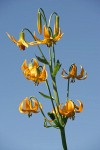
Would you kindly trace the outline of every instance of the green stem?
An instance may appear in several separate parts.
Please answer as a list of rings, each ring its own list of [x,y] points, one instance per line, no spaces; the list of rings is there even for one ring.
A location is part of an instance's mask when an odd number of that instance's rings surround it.
[[[63,127],[59,129],[61,130],[60,131],[62,143],[63,150],[68,150],[67,145],[65,133],[65,128]]]
[[[67,91],[67,101],[69,98],[69,89],[70,79],[68,79]]]
[[[59,15],[55,12],[53,12],[50,16],[49,20],[48,27],[50,26],[51,20],[54,14],[55,15]]]
[[[50,73],[52,73],[53,69],[52,57],[52,53],[51,48],[50,46],[49,50],[50,62],[49,64],[50,68]]]
[[[51,100],[54,111],[58,122],[59,122],[59,121],[56,110],[54,104],[52,97],[52,96],[49,85],[47,79],[46,82],[49,93]]]
[[[59,101],[59,97],[57,89],[56,80],[54,76],[53,78],[51,74],[53,87],[55,98],[57,105],[58,107],[60,103]]]
[[[55,109],[55,107],[53,101],[52,96],[49,85],[48,80],[46,80],[46,84],[48,89],[51,100],[54,111]],[[56,114],[56,111],[55,112]]]
[[[51,49],[52,48],[49,48],[50,62],[49,66],[50,74],[52,79],[53,89],[54,93],[57,106],[60,104],[59,99],[57,88],[56,82],[56,78],[52,76],[53,68],[53,63],[52,65],[53,59],[52,61],[53,57],[52,57],[54,54],[54,64],[55,62],[55,56],[54,52],[55,52],[53,47],[53,55]]]
[[[59,100],[58,90],[57,92],[56,78],[52,76],[53,68],[53,62],[55,65],[55,55],[54,51],[55,53],[54,48],[53,46],[53,52],[51,48],[49,48],[49,55],[50,57],[49,68],[52,81],[53,90],[55,98],[55,100],[57,108],[57,110],[60,103]],[[57,119],[61,126],[61,124],[62,120],[60,115],[57,116],[56,114]],[[55,109],[54,110],[56,113]],[[52,58],[52,56],[53,56],[53,57]],[[59,113],[59,110],[58,111]]]
[[[53,57],[54,67],[55,65],[55,54],[54,43],[52,47],[53,49]]]

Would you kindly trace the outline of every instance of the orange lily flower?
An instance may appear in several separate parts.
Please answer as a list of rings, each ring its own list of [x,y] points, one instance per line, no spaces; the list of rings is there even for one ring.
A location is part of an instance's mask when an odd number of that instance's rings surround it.
[[[48,75],[46,69],[45,64],[42,69],[41,67],[40,69],[41,65],[40,67],[36,59],[33,59],[34,63],[32,62],[28,65],[27,66],[27,61],[25,60],[22,65],[21,68],[25,77],[29,80],[30,80],[34,81],[35,85],[37,85],[41,82],[47,81],[46,80]]]
[[[39,106],[39,105],[37,101],[38,100],[33,99],[35,100],[31,100],[27,97],[20,103],[19,108],[20,113],[28,114],[29,117],[32,116],[32,113],[38,113],[39,111],[38,112]],[[41,107],[42,107],[42,106],[40,103]],[[34,102],[34,106],[33,104]]]
[[[32,44],[31,43],[30,41],[30,43],[25,41],[25,36],[24,32],[20,32],[19,40],[17,40],[12,36],[8,33],[7,32],[7,36],[11,39],[10,40],[16,44],[18,47],[19,45],[20,50],[25,50],[25,47],[29,48],[27,47]]]
[[[79,106],[75,104],[74,103],[72,100],[68,100],[64,106],[62,107],[61,103],[59,106],[59,113],[64,116],[70,118],[74,119],[75,113],[79,113],[82,112],[83,108],[83,104],[80,100],[76,100],[79,102],[80,106]]]
[[[77,68],[76,64],[72,64],[70,68],[68,74],[63,68],[63,70],[61,74],[64,79],[68,79],[72,78],[72,81],[70,82],[75,82],[75,78],[79,80],[82,80],[86,79],[88,75],[86,74],[88,73],[85,73],[84,69],[81,65],[80,68],[81,66],[81,71],[79,75],[77,75]],[[67,74],[67,76],[63,75],[66,74]]]
[[[59,34],[57,31],[52,37],[51,34],[49,30],[45,25],[44,27],[44,39],[42,40],[41,41],[38,37],[37,39],[36,33],[34,33],[34,37],[36,44],[45,44],[49,47],[53,46],[51,45],[54,44],[59,40],[60,40],[63,34],[60,29],[59,27]],[[34,46],[34,42],[32,43],[31,41],[31,46],[33,44]]]

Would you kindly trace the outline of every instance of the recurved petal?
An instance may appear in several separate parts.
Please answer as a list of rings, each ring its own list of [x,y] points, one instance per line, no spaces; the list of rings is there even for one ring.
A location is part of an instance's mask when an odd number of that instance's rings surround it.
[[[27,98],[26,98],[20,103],[19,108],[20,113],[24,113],[27,114],[28,112],[26,108],[25,110],[25,102]]]
[[[37,37],[35,32],[34,31],[34,36],[35,42],[31,42],[30,45],[34,45],[43,44],[47,44],[47,38],[45,38],[42,40],[41,40],[38,38]],[[48,37],[48,39],[49,39],[49,38]]]
[[[37,41],[37,44],[48,44],[47,39],[43,39],[45,40]]]
[[[81,78],[79,78],[75,77],[79,80],[83,80],[87,78],[88,76],[88,74],[86,72],[85,75]]]
[[[44,27],[44,39],[50,39],[50,33],[47,27],[45,25]]]
[[[7,36],[11,39],[12,36],[7,32],[6,31]]]
[[[80,68],[81,66],[81,71],[79,75],[77,75],[77,79],[81,79],[84,75],[84,69],[81,65]]]
[[[35,31],[34,33],[34,37],[35,41],[40,42],[42,41],[38,38],[37,37]]]
[[[38,104],[37,100],[31,100],[34,102],[34,106],[32,106],[32,109],[34,109],[38,110]]]
[[[21,70],[23,71],[27,69],[28,68],[27,61],[28,60],[24,60],[23,65],[22,63]]]
[[[40,104],[41,110],[42,108],[42,104],[40,102],[38,105],[38,101],[36,100],[32,100],[31,103],[30,108],[31,112],[38,113],[39,111],[38,110],[39,106]],[[32,106],[32,101],[34,104],[34,106]]]
[[[12,36],[7,32],[6,33],[10,40],[16,44],[17,44],[18,41]]]
[[[83,79],[83,80],[87,78],[88,76],[87,71],[82,79]]]
[[[47,73],[45,65],[43,67],[43,71],[42,69],[41,73],[39,77],[39,81],[41,82],[46,80],[48,76],[48,73]]]
[[[27,96],[23,101],[23,110],[29,110],[30,108],[30,102]]]
[[[82,104],[81,100],[76,100],[78,101],[80,105],[79,106],[75,104],[74,104],[76,109],[75,110],[76,113],[78,113],[82,112],[83,108],[83,102]]]
[[[58,36],[55,36],[54,40],[55,42],[59,40],[60,40],[64,33],[61,32],[60,27],[59,29],[59,34],[56,35]]]
[[[70,77],[70,75],[66,76],[63,74],[67,74],[65,70],[63,68],[61,75],[64,79],[69,79]]]
[[[69,75],[67,76],[61,76],[65,79],[68,79],[72,77]]]
[[[33,46],[37,46],[37,42],[35,41],[31,41],[33,42],[28,42],[28,45]]]
[[[34,57],[33,60],[34,62],[33,67],[37,67],[36,68],[39,66],[38,62]]]
[[[23,105],[23,101],[22,101],[19,106],[19,109],[20,113],[25,113],[22,111]]]

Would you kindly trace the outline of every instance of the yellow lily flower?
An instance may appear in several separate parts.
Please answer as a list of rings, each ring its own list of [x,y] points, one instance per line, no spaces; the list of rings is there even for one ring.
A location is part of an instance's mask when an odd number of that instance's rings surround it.
[[[78,101],[80,105],[79,106],[75,104],[74,103],[72,100],[68,100],[64,106],[62,107],[61,103],[59,106],[59,113],[64,116],[70,118],[72,118],[73,119],[75,115],[75,113],[79,113],[82,112],[83,108],[83,104],[80,100],[76,100]]]
[[[18,47],[19,45],[20,50],[25,50],[25,47],[29,48],[27,47],[32,44],[31,43],[30,41],[30,43],[25,41],[25,36],[24,32],[20,32],[19,40],[17,40],[12,36],[8,33],[6,33],[8,37],[9,37],[12,42],[14,42]]]
[[[22,65],[21,68],[25,77],[26,77],[26,79],[34,81],[35,85],[37,85],[41,82],[47,81],[46,80],[48,75],[46,69],[45,64],[42,69],[41,67],[40,69],[40,67],[36,59],[33,59],[34,63],[32,62],[28,65],[27,66],[27,61],[25,60]]]
[[[39,105],[37,101],[38,100],[32,99],[34,100],[30,100],[27,96],[24,100],[23,99],[19,106],[19,109],[20,113],[28,114],[29,118],[32,114],[33,113],[38,113],[39,111],[38,112],[39,106]],[[42,104],[40,104],[40,105],[42,109]],[[34,102],[34,106],[33,104]]]
[[[72,78],[71,82],[75,82],[75,78],[79,80],[83,80],[87,78],[88,74],[86,73],[85,72],[83,67],[81,65],[80,68],[81,66],[81,71],[79,75],[77,75],[77,68],[76,64],[72,64],[70,68],[68,74],[63,68],[63,70],[61,74],[64,79],[68,79]],[[67,76],[66,76],[63,74],[67,74]]]
[[[50,31],[49,30],[45,25],[44,27],[44,38],[45,39],[41,40],[38,38],[37,37],[35,31],[34,33],[34,37],[36,44],[45,44],[49,47],[53,46],[51,45],[54,44],[59,40],[60,40],[63,34],[60,29],[59,27],[59,34],[57,31],[52,37]],[[33,44],[34,46],[34,42],[32,43],[31,41],[31,46]]]

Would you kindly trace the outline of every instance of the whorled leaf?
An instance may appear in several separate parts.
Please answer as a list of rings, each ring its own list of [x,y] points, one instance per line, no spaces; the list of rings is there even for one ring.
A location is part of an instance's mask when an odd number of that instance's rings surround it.
[[[54,100],[54,98],[47,95],[41,92],[38,92],[45,98]]]
[[[47,60],[46,59],[42,57],[42,58],[38,56],[35,55],[38,60],[39,61],[47,65],[49,64]]]

